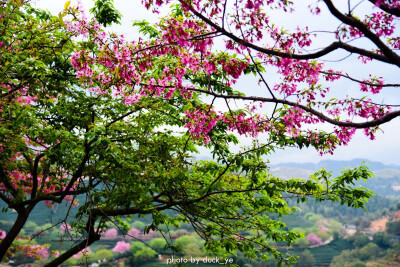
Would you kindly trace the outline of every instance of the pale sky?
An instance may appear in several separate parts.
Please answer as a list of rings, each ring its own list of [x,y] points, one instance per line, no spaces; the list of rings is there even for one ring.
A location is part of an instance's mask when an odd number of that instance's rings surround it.
[[[268,158],[275,164],[283,162],[317,162],[325,159],[342,160],[350,160],[356,158],[364,158],[373,161],[379,161],[388,164],[393,164],[400,165],[400,118],[397,118],[381,127],[384,133],[377,134],[376,140],[372,141],[360,131],[354,137],[348,146],[338,148],[334,155],[326,155],[321,157],[314,149],[287,149],[284,151],[279,151]],[[142,5],[140,0],[115,0],[115,6],[123,15],[122,25],[113,26],[110,30],[115,31],[126,36],[127,40],[136,38],[138,33],[131,25],[133,20],[140,20],[145,19],[151,22],[157,22],[157,16],[145,9]],[[365,65],[356,70],[355,75],[359,77],[365,77],[365,72],[381,75],[385,74],[391,82],[398,82],[399,73],[399,69],[373,63],[369,65]],[[63,8],[66,1],[62,0],[35,0],[38,7],[47,9],[54,14],[58,14]],[[387,88],[383,93],[384,98],[392,104],[398,104],[400,101],[400,93],[399,88]],[[252,89],[257,87],[255,81],[243,80],[238,83],[239,90],[242,87],[247,89],[250,88],[253,94],[256,89]],[[340,84],[341,90],[349,94],[359,89],[354,88],[355,84]],[[81,3],[87,11],[93,6],[93,1],[89,0],[82,0]],[[342,69],[354,73],[354,66],[351,64],[345,64]],[[284,20],[293,25],[300,21],[306,21],[293,16],[291,21]],[[71,5],[75,5],[77,2],[73,0]],[[331,87],[333,89],[340,89]]]

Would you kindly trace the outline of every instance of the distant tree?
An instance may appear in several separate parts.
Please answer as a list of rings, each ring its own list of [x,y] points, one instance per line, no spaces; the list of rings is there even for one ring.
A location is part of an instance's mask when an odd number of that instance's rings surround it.
[[[378,256],[379,252],[379,247],[374,243],[370,243],[366,245],[359,250],[359,258],[363,261],[365,261],[376,258]]]
[[[200,242],[199,238],[193,235],[185,235],[180,237],[179,237],[174,241],[175,245],[183,247],[187,245]]]
[[[373,242],[377,245],[382,248],[386,248],[390,247],[390,239],[387,233],[383,232],[378,232],[373,235]]]
[[[303,248],[308,246],[310,243],[307,239],[308,238],[301,238],[300,240],[299,238],[296,244],[300,247]]]
[[[104,234],[104,237],[109,238],[116,238],[118,234],[118,230],[114,228],[112,228],[108,229]]]
[[[306,238],[311,245],[315,245],[322,244],[323,242],[320,237],[319,238],[316,234],[312,233],[309,233],[311,234],[306,235]]]
[[[353,250],[344,250],[340,255],[333,257],[330,267],[342,267],[346,266],[351,263],[355,261],[359,261],[358,254],[358,252]]]
[[[156,251],[148,247],[145,247],[140,250],[139,250],[134,253],[134,257],[135,261],[140,262],[148,261],[157,259],[155,258],[158,254]]]
[[[113,254],[110,250],[104,249],[100,249],[102,250],[98,250],[95,254],[95,255],[94,259],[97,260],[110,259],[108,260],[112,259],[113,255]]]
[[[369,237],[367,235],[360,233],[359,233],[354,236],[354,240],[353,243],[355,247],[360,248],[368,244],[370,241]]]
[[[392,222],[388,221],[386,224],[386,229],[387,233],[394,235],[400,235],[400,221],[396,221]]]
[[[130,243],[130,250],[132,253],[133,254],[142,249],[146,247],[146,245],[142,242],[138,241],[134,241]]]
[[[201,244],[197,243],[190,243],[192,244],[185,245],[183,248],[184,253],[186,257],[200,257],[205,255],[204,251],[202,249],[203,245],[202,247]]]
[[[311,267],[315,266],[315,259],[313,255],[311,254],[309,250],[305,250],[305,251],[301,253],[299,258],[297,261],[297,265],[295,266],[304,267]]]
[[[130,244],[124,241],[119,241],[112,250],[114,252],[120,253],[121,254],[125,253],[125,252],[130,250]]]
[[[149,242],[149,246],[153,249],[160,253],[161,252],[163,251],[167,244],[167,241],[163,238],[154,238]]]

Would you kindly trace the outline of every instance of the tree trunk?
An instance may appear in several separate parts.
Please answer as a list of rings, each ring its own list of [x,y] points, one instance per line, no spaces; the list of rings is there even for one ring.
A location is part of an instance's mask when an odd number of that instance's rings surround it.
[[[90,246],[91,244],[100,239],[100,235],[95,233],[90,233],[88,237],[88,238],[64,253],[51,262],[45,265],[44,267],[54,267],[58,266],[71,257],[83,249]]]
[[[15,222],[10,230],[7,234],[5,238],[1,241],[0,248],[0,261],[2,261],[11,245],[18,235],[26,222],[29,214],[26,209],[22,208],[23,209],[18,210],[18,216]]]

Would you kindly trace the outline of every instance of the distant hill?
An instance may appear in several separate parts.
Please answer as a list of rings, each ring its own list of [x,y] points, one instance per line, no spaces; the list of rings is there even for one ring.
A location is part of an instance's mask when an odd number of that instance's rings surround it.
[[[387,165],[383,163],[374,161],[370,161],[366,159],[352,159],[354,160],[347,161],[323,160],[318,163],[293,163],[291,162],[272,165],[272,168],[277,167],[288,167],[308,170],[315,171],[325,167],[328,171],[332,171],[335,174],[339,174],[343,168],[354,168],[363,164],[367,165],[371,171],[376,171],[386,169],[391,169],[400,171],[400,165]]]
[[[400,165],[387,165],[380,162],[370,161],[363,159],[356,159],[349,161],[344,161],[324,160],[317,163],[283,163],[270,166],[270,172],[275,175],[284,179],[295,178],[307,178],[316,171],[322,168],[324,168],[332,172],[333,176],[339,175],[343,168],[354,168],[363,164],[365,164],[370,170],[374,172],[374,178],[369,179],[367,183],[359,182],[356,185],[365,187],[373,191],[377,194],[385,196],[400,196]]]

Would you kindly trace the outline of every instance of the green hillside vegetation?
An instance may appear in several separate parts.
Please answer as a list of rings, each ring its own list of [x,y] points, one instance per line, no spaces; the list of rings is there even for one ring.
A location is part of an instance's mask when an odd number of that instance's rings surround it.
[[[329,267],[343,267],[368,266],[379,266],[380,264],[388,264],[384,266],[395,266],[396,262],[400,263],[399,259],[400,253],[400,242],[386,233],[375,233],[372,240],[362,234],[357,234],[354,238],[350,239],[353,244],[353,249],[344,250],[341,254],[334,257]]]
[[[391,236],[400,234],[400,222],[387,222],[388,233],[379,233],[374,236],[374,240],[370,241],[366,236],[359,233],[355,236],[348,238],[339,237],[344,224],[355,224],[358,229],[365,229],[371,221],[390,214],[400,209],[398,198],[381,196],[382,192],[390,193],[389,181],[390,186],[398,182],[397,170],[386,170],[376,171],[381,177],[374,178],[369,181],[367,187],[378,192],[369,201],[366,206],[368,212],[361,209],[353,209],[333,203],[322,203],[312,200],[302,203],[287,200],[292,207],[298,205],[299,209],[296,213],[281,218],[286,225],[285,229],[292,229],[304,233],[304,237],[299,240],[290,250],[285,249],[286,243],[276,243],[282,252],[300,256],[298,262],[295,266],[345,266],[362,266],[368,262],[393,260],[393,256],[399,247]],[[144,241],[144,243],[130,239],[125,239],[130,245],[130,250],[123,253],[112,252],[117,242],[123,240],[123,229],[118,229],[118,236],[114,239],[103,239],[91,246],[91,251],[87,255],[69,259],[63,266],[73,266],[80,263],[108,260],[100,266],[112,266],[118,261],[124,261],[127,266],[143,266],[147,267],[167,265],[165,260],[160,261],[157,256],[172,257],[173,251],[167,246],[178,246],[182,251],[175,255],[186,258],[195,257],[199,259],[207,256],[204,247],[204,241],[197,236],[190,224],[183,223],[180,227],[169,229],[174,242],[168,245],[161,235],[155,235],[150,239]],[[71,219],[76,212],[78,208],[71,208],[67,205],[55,205],[52,210],[41,204],[36,207],[34,212],[25,226],[21,234],[34,237],[34,244],[50,244],[50,250],[58,250],[62,251],[83,238],[73,231],[66,233],[60,230],[60,224],[68,210]],[[260,266],[276,266],[277,262],[272,258],[266,262],[250,260],[239,254],[232,260],[241,267]],[[11,209],[0,214],[0,229],[8,231],[11,227],[16,215]],[[133,228],[143,231],[149,224],[150,220],[146,217],[135,217],[127,221],[127,229]],[[25,263],[35,262],[18,253],[11,265],[16,266]],[[329,243],[312,246],[305,236],[315,234],[321,241]],[[242,232],[243,237],[250,237],[255,233],[247,232]],[[211,264],[200,264],[195,266],[218,266]],[[169,215],[174,216],[174,211],[168,211]],[[81,198],[79,202],[84,203],[85,199]],[[46,234],[41,232],[47,228]],[[271,219],[277,219],[272,214]],[[67,219],[68,224],[72,221]],[[385,183],[381,183],[384,178]]]

